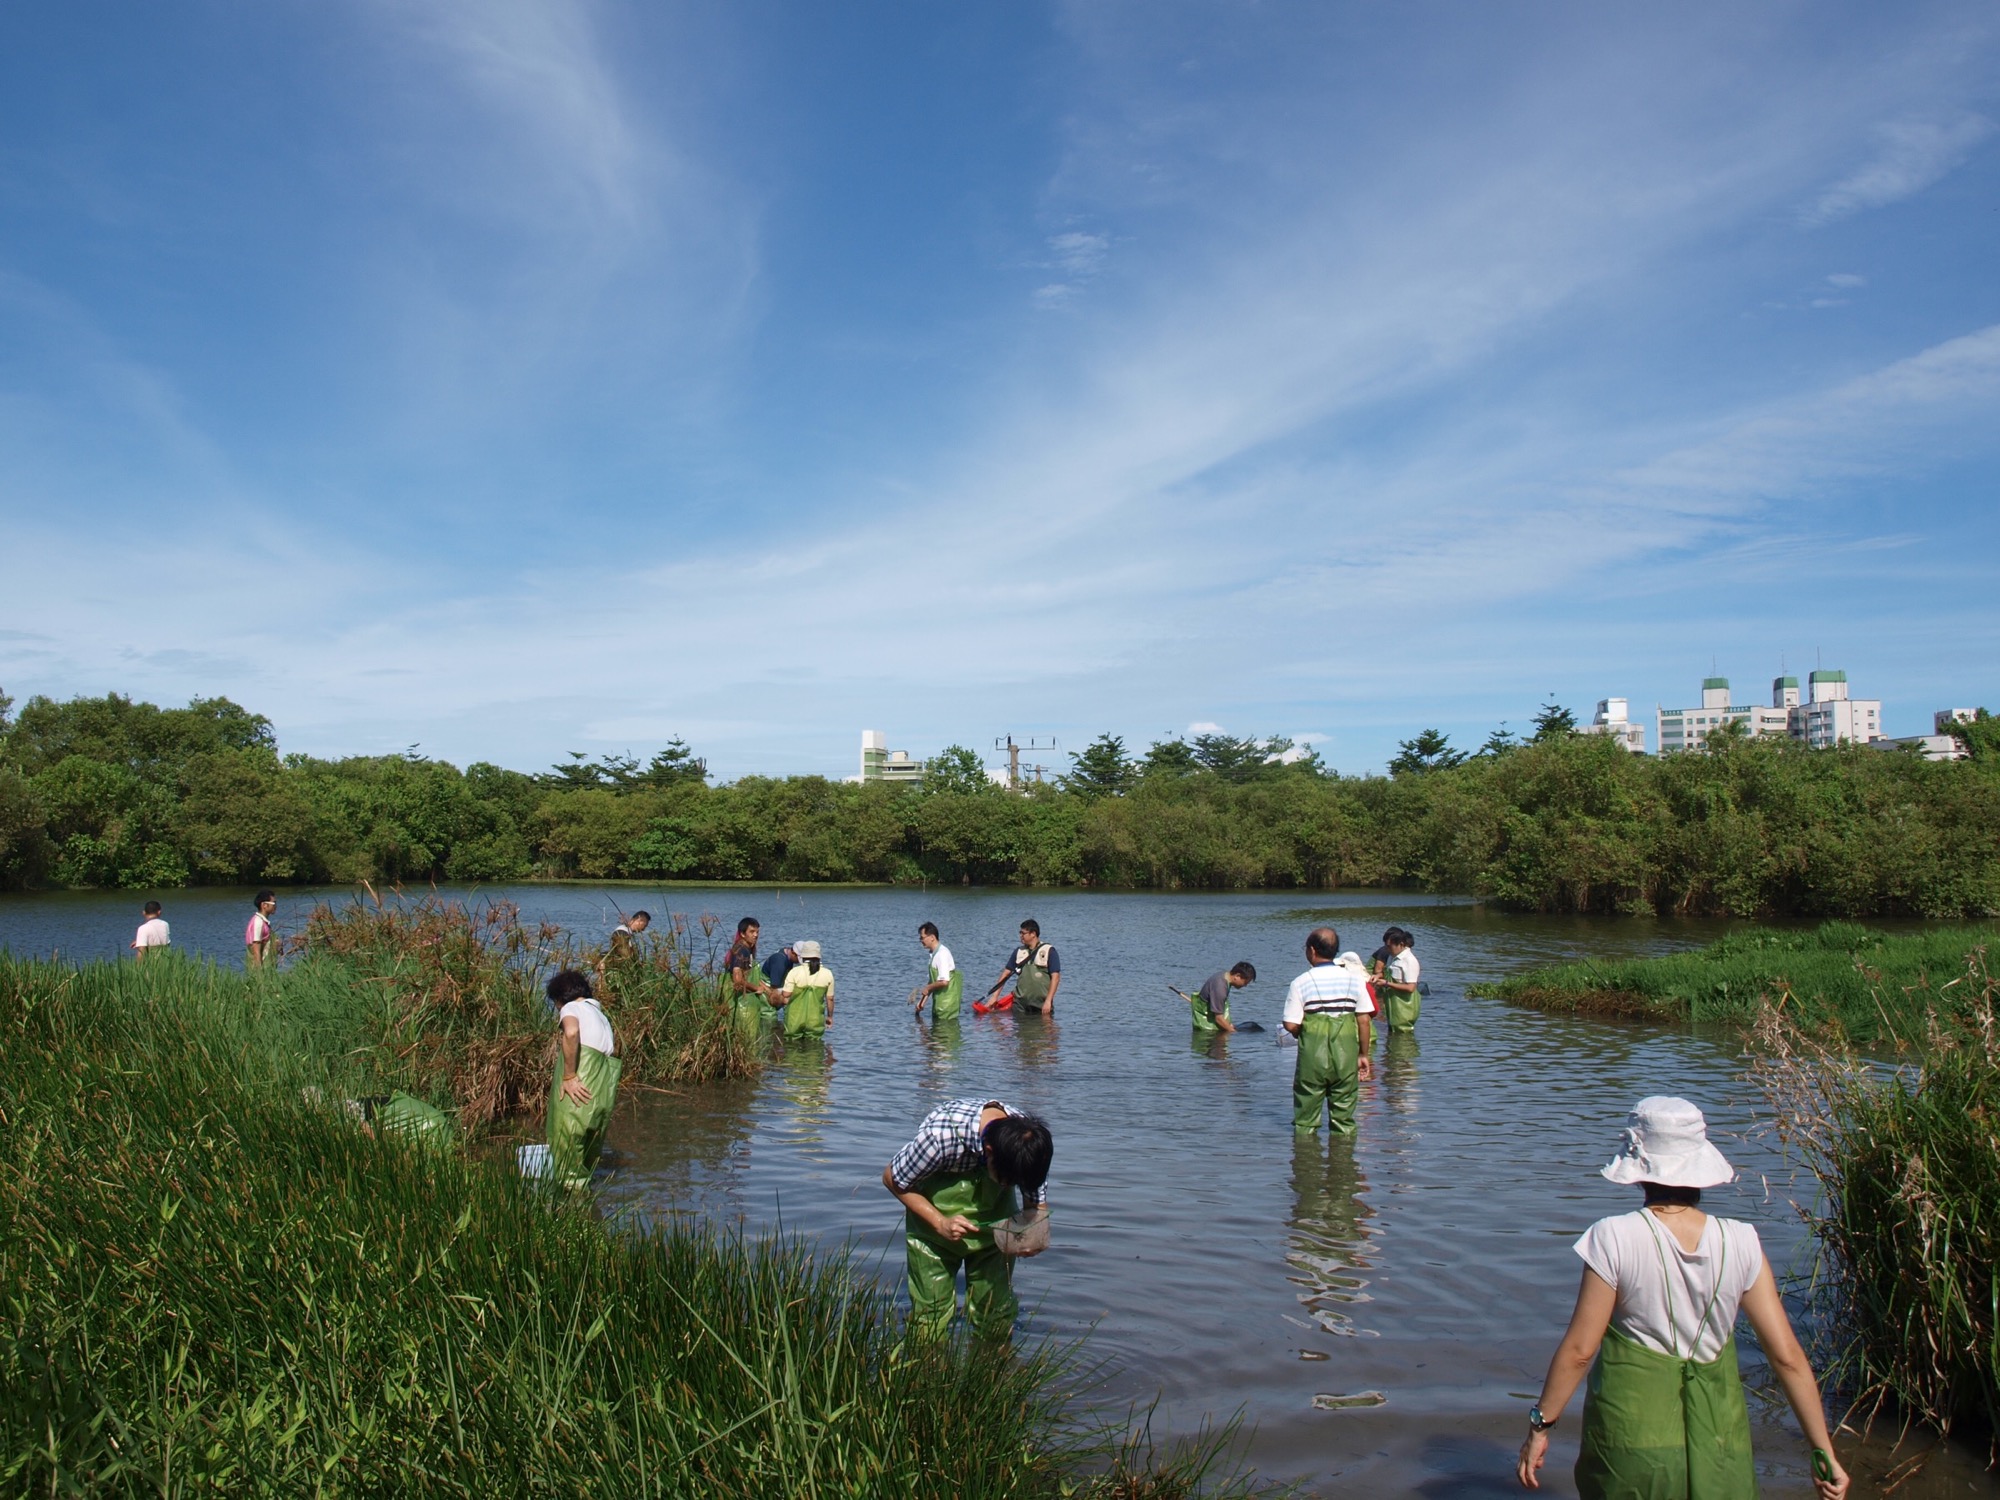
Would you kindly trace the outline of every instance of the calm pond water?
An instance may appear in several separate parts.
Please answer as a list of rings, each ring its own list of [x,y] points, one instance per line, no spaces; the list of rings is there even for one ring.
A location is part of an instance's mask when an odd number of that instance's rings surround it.
[[[1517,917],[1399,893],[1177,895],[967,890],[611,888],[571,886],[492,890],[588,936],[607,933],[623,907],[761,918],[767,942],[817,938],[838,978],[838,1018],[823,1047],[783,1048],[757,1081],[631,1097],[610,1137],[628,1161],[606,1190],[607,1207],[648,1216],[689,1215],[846,1241],[893,1286],[901,1283],[900,1211],[879,1185],[880,1169],[932,1103],[962,1096],[999,1097],[1048,1117],[1056,1136],[1053,1246],[1018,1272],[1026,1336],[1087,1342],[1111,1398],[1141,1406],[1158,1398],[1154,1432],[1187,1432],[1241,1410],[1255,1469],[1324,1494],[1518,1495],[1510,1465],[1581,1272],[1569,1243],[1593,1220],[1637,1201],[1596,1177],[1635,1098],[1664,1091],[1694,1098],[1743,1180],[1710,1196],[1716,1210],[1757,1224],[1780,1275],[1805,1270],[1809,1246],[1790,1201],[1808,1193],[1762,1127],[1738,1048],[1725,1037],[1653,1026],[1551,1018],[1464,996],[1465,984],[1554,959],[1667,951],[1712,940],[1721,925]],[[1365,956],[1392,922],[1412,928],[1431,989],[1417,1037],[1378,1050],[1378,1077],[1363,1087],[1359,1138],[1295,1142],[1288,1125],[1292,1055],[1275,1024],[1308,927],[1327,919]],[[997,976],[1021,918],[1033,915],[1063,958],[1056,1020],[1012,1014],[919,1025],[904,1003],[926,969],[915,926],[933,919],[968,974],[967,1001]],[[138,920],[137,898],[96,894],[0,899],[0,946],[78,958],[120,954]],[[1242,958],[1260,971],[1234,1010],[1268,1031],[1196,1045],[1183,1003],[1171,994]],[[167,892],[177,945],[238,962],[248,892]],[[1765,1495],[1810,1495],[1801,1445],[1780,1397],[1755,1411]],[[1976,1455],[1940,1448],[1895,1493],[1906,1498],[1993,1492]],[[1925,1446],[1883,1442],[1846,1444],[1860,1494]],[[1569,1496],[1580,1396],[1559,1429],[1543,1493]],[[285,892],[278,927],[294,931],[310,897]],[[1746,1377],[1766,1386],[1764,1369],[1746,1349]]]

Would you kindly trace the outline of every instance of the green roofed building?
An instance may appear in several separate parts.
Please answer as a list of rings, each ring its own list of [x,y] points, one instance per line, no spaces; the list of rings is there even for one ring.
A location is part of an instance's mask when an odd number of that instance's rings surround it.
[[[1867,744],[1883,737],[1881,701],[1850,699],[1845,671],[1820,669],[1810,674],[1805,695],[1796,676],[1779,676],[1773,680],[1770,705],[1732,705],[1729,679],[1720,676],[1703,679],[1701,706],[1658,710],[1658,744],[1661,755],[1702,749],[1709,735],[1725,725],[1739,723],[1753,736],[1789,737],[1817,749],[1848,743]]]

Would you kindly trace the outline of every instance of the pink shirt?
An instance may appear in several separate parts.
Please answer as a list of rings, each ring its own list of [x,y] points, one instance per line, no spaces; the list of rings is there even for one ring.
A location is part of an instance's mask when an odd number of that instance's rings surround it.
[[[246,946],[258,944],[271,936],[271,928],[269,920],[261,911],[254,911],[246,927],[244,938]]]

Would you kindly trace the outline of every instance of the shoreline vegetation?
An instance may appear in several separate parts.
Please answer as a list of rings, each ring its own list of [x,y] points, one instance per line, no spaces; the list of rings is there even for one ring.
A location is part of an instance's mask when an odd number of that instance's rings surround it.
[[[1783,741],[1715,737],[1706,751],[1659,758],[1630,755],[1606,737],[1577,733],[1562,710],[1546,710],[1528,742],[1498,734],[1468,756],[1431,730],[1407,742],[1390,775],[1343,775],[1286,742],[1208,734],[1160,741],[1138,755],[1107,734],[1076,755],[1068,773],[1013,794],[990,783],[976,754],[955,746],[928,763],[921,786],[751,776],[711,786],[704,763],[677,740],[645,763],[618,755],[528,774],[481,762],[461,768],[415,754],[334,759],[280,753],[269,721],[222,698],[167,710],[114,695],[60,703],[36,697],[14,714],[0,695],[0,888],[167,888],[193,884],[495,883],[531,879],[1213,889],[1405,889],[1475,896],[1508,911],[1789,917],[1979,917],[2000,914],[2000,720],[1958,726],[1971,758],[1950,764],[1858,747],[1814,751]]]
[[[1474,991],[1540,1010],[1633,1017],[1667,1023],[1726,1022],[1741,1027],[1780,1136],[1818,1180],[1820,1203],[1803,1211],[1818,1243],[1821,1264],[1811,1279],[1830,1385],[1850,1393],[1857,1415],[1917,1420],[1947,1435],[1974,1433],[1988,1442],[1989,1463],[2000,1460],[2000,993],[1988,956],[2000,948],[2000,930],[1955,928],[1891,935],[1836,921],[1812,931],[1748,931],[1693,952],[1633,961],[1573,963],[1526,972]]]
[[[963,1342],[906,1346],[895,1306],[846,1255],[780,1237],[751,1241],[684,1226],[644,1231],[615,1224],[435,1137],[369,1134],[338,1101],[392,1084],[420,1085],[421,1062],[387,1048],[354,1048],[357,1013],[382,1009],[369,984],[329,964],[258,976],[165,956],[143,965],[65,966],[0,957],[0,1093],[8,1115],[0,1139],[0,1277],[10,1308],[0,1328],[0,1478],[17,1493],[466,1494],[887,1493],[943,1497],[1099,1496],[1135,1500],[1247,1492],[1223,1468],[1232,1428],[1154,1454],[1123,1417],[1079,1402],[1074,1357],[1041,1349],[1010,1357]]]

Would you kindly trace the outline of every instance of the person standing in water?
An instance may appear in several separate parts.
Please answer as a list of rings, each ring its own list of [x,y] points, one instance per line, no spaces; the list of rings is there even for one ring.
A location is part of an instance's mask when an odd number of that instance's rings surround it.
[[[833,1022],[835,992],[833,972],[822,964],[820,943],[807,940],[796,943],[792,949],[796,959],[787,972],[782,991],[784,1034],[788,1039],[798,1037],[819,1038]]]
[[[738,1022],[751,1029],[762,1025],[773,998],[771,987],[757,966],[756,951],[761,930],[760,923],[753,916],[739,920],[736,937],[725,959],[724,995],[726,1004],[732,1006]]]
[[[167,948],[171,945],[170,926],[163,916],[161,903],[156,900],[144,902],[142,909],[142,922],[137,929],[131,945],[136,961],[144,961],[150,950]]]
[[[611,935],[609,957],[614,961],[629,960],[637,955],[636,939],[647,930],[651,921],[650,912],[640,909],[617,926]]]
[[[992,1229],[1013,1215],[1017,1190],[1022,1212],[1047,1207],[1045,1184],[1053,1153],[1052,1133],[1044,1122],[997,1101],[974,1098],[943,1104],[926,1115],[913,1139],[896,1152],[882,1174],[883,1185],[906,1209],[906,1266],[913,1333],[934,1338],[947,1332],[957,1306],[957,1273],[964,1268],[966,1317],[976,1335],[997,1340],[1009,1336],[1018,1306],[1011,1286],[1012,1260],[995,1242]]]
[[[277,905],[275,893],[267,888],[257,891],[253,901],[253,912],[246,926],[244,939],[246,969],[261,969],[275,960],[275,939],[271,920]]]
[[[1191,1000],[1193,1028],[1198,1032],[1234,1033],[1238,1029],[1230,1018],[1230,1000],[1232,991],[1255,981],[1257,971],[1249,962],[1243,961],[1210,977]]]
[[[953,1020],[959,1017],[963,991],[963,976],[949,948],[943,945],[937,925],[926,920],[919,928],[919,940],[929,956],[928,980],[915,1007],[915,1013],[920,1017],[927,1002],[933,1005],[933,1021]]]
[[[765,959],[761,966],[766,982],[775,990],[781,990],[792,967],[801,962],[801,944],[787,944]]]
[[[1283,1013],[1283,1028],[1299,1039],[1293,1090],[1295,1134],[1317,1133],[1323,1116],[1332,1135],[1354,1133],[1359,1081],[1373,1077],[1370,1055],[1374,1003],[1368,993],[1364,971],[1356,959],[1352,968],[1338,964],[1339,940],[1336,930],[1322,926],[1309,933],[1305,947],[1309,968],[1290,983]]]
[[[622,1069],[611,1025],[593,994],[589,976],[578,969],[563,969],[548,981],[545,993],[559,1015],[558,1053],[547,1113],[550,1177],[567,1188],[588,1187],[608,1130]]]
[[[1386,962],[1377,962],[1373,987],[1383,1003],[1388,1031],[1413,1032],[1420,1013],[1422,998],[1419,988],[1422,967],[1413,951],[1414,937],[1402,927],[1392,927],[1383,934],[1383,949],[1388,955]]]
[[[1538,1489],[1549,1437],[1577,1385],[1589,1372],[1575,1480],[1582,1500],[1645,1495],[1670,1500],[1753,1500],[1758,1491],[1733,1329],[1740,1308],[1747,1317],[1810,1445],[1818,1500],[1843,1500],[1850,1480],[1835,1456],[1813,1370],[1794,1333],[1753,1225],[1703,1214],[1700,1190],[1732,1182],[1737,1174],[1708,1139],[1702,1111],[1685,1099],[1654,1095],[1634,1106],[1617,1156],[1600,1172],[1607,1180],[1643,1189],[1643,1208],[1597,1221],[1573,1247],[1585,1263],[1574,1311],[1529,1418],[1516,1472],[1522,1486]]]
[[[1014,980],[1014,995],[1018,1004],[1030,1011],[1040,1013],[1052,1019],[1055,999],[1061,980],[1060,960],[1054,948],[1042,942],[1038,922],[1029,918],[1019,928],[1020,945],[1014,951],[989,994],[998,991],[1010,978]]]

